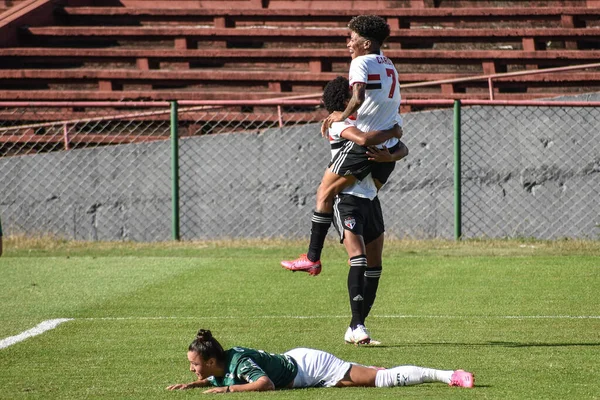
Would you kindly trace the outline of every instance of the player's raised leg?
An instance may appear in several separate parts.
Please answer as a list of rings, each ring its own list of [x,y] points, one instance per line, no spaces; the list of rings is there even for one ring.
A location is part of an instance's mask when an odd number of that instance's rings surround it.
[[[356,181],[355,176],[341,176],[334,173],[329,169],[325,171],[320,185],[317,191],[316,200],[316,207],[311,219],[311,232],[309,246],[307,253],[300,255],[296,260],[285,260],[281,261],[282,267],[292,271],[303,271],[316,276],[321,272],[322,265],[320,259],[325,240],[332,221],[333,205],[333,201],[336,195],[342,190]]]

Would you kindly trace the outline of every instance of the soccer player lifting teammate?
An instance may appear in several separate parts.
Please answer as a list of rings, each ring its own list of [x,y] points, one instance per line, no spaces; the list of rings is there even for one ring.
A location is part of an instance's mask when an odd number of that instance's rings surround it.
[[[195,340],[189,345],[187,355],[191,371],[197,376],[197,380],[186,384],[176,384],[168,386],[167,390],[182,390],[203,387],[212,387],[204,393],[226,393],[314,387],[386,387],[415,385],[430,382],[441,382],[452,386],[473,387],[473,374],[462,370],[440,370],[407,365],[387,369],[360,365],[342,360],[327,352],[305,348],[292,349],[283,354],[274,354],[250,348],[234,347],[225,351],[221,345],[212,335],[211,331],[200,329]]]
[[[365,321],[375,301],[382,269],[382,256],[384,240],[384,221],[376,185],[370,173],[367,176],[344,189],[335,197],[333,223],[340,236],[340,241],[345,246],[349,259],[349,266],[347,284],[352,318],[343,339],[348,343],[358,344],[381,344],[372,338],[365,326]],[[343,110],[349,99],[348,80],[341,76],[326,85],[323,95],[323,101],[328,111]],[[332,156],[336,153],[334,146],[338,140],[344,140],[341,135],[349,137],[363,133],[345,122],[336,122],[327,130],[332,144]],[[392,155],[386,149],[372,155],[376,161],[396,161],[408,155],[408,149],[400,141],[398,150]],[[340,104],[339,99],[346,95],[346,101]],[[370,148],[371,152],[378,150]]]
[[[377,193],[377,188],[370,173],[362,179],[343,189],[336,197],[334,205],[333,223],[340,236],[340,241],[346,248],[350,265],[347,282],[351,313],[352,317],[344,337],[345,342],[360,345],[380,343],[372,339],[365,325],[365,321],[375,300],[382,270],[382,254],[384,239],[384,221]],[[376,131],[365,134],[357,129],[350,120],[336,122],[327,130],[331,146],[332,159],[334,159],[347,141],[367,137],[367,141],[389,133]],[[351,97],[348,80],[340,76],[327,84],[323,93],[323,104],[328,111],[343,111]],[[378,162],[387,162],[396,161],[408,155],[408,150],[403,143],[399,142],[397,151],[392,154],[386,149],[369,148],[369,155]],[[392,131],[400,131],[396,125]]]
[[[317,276],[321,271],[320,256],[328,230],[331,224],[334,198],[343,189],[371,173],[378,189],[385,183],[395,166],[395,162],[377,163],[370,161],[364,146],[380,143],[379,148],[388,148],[392,153],[398,150],[398,141],[402,134],[401,126],[402,120],[398,113],[400,102],[400,93],[396,70],[392,62],[381,53],[381,46],[390,34],[390,27],[383,18],[372,15],[362,15],[353,18],[348,25],[351,35],[347,46],[352,58],[349,75],[349,82],[352,88],[352,97],[343,111],[332,112],[323,122],[321,131],[324,136],[334,122],[346,121],[356,113],[354,124],[359,131],[365,132],[386,131],[388,136],[370,137],[363,137],[357,144],[351,140],[346,142],[331,163],[324,175],[317,191],[315,211],[312,216],[311,236],[307,254],[303,254],[297,259],[280,263],[284,268],[294,271],[304,271]],[[399,124],[400,130],[392,129]]]

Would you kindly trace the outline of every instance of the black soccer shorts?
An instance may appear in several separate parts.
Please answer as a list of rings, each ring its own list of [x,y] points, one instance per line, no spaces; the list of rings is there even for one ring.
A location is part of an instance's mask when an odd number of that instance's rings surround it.
[[[332,172],[338,175],[343,176],[353,175],[359,180],[364,179],[371,171],[373,162],[368,160],[368,158],[366,154],[367,148],[359,145],[351,141],[346,141],[331,161],[329,165]]]
[[[342,176],[353,175],[359,180],[364,179],[370,172],[373,178],[385,185],[395,167],[396,163],[394,162],[379,163],[368,160],[367,151],[366,147],[360,146],[353,142],[347,141],[338,152],[329,165],[333,173]],[[392,153],[399,148],[399,143],[388,150]]]
[[[335,228],[340,236],[340,244],[344,239],[344,232],[348,230],[363,237],[365,244],[367,244],[378,238],[385,230],[381,206],[378,197],[372,200],[347,194],[340,194],[335,198],[333,221]]]

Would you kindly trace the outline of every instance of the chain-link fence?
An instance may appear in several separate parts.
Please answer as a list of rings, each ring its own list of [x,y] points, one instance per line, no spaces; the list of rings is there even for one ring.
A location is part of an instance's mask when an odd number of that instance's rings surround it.
[[[0,210],[5,234],[53,234],[71,239],[156,241],[172,239],[176,224],[182,239],[276,237],[308,237],[316,189],[329,158],[328,142],[320,136],[320,122],[327,114],[314,103],[251,103],[209,105],[181,103],[178,112],[171,116],[170,103],[75,103],[59,106],[0,104]],[[448,108],[405,114],[405,141],[411,153],[401,162],[380,195],[388,234],[399,237],[450,238],[456,233],[455,196],[462,193],[462,233],[464,237],[508,237],[521,236],[543,238],[576,237],[599,238],[600,232],[600,115],[597,107],[575,107],[564,104],[559,107],[541,106],[474,106],[462,108],[461,191],[455,189],[453,109]],[[174,182],[174,165],[178,166],[179,182]]]
[[[600,108],[594,107],[473,107],[462,109],[463,198],[463,234],[467,236],[560,238],[565,237],[600,237]],[[486,136],[481,132],[494,132],[494,136]]]
[[[216,124],[219,134],[186,137],[180,141],[181,234],[183,239],[198,239],[218,237],[273,237],[306,235],[317,185],[325,168],[328,155],[327,144],[315,128],[326,113],[314,106],[285,108],[256,106],[240,108],[224,107],[202,113],[180,112],[180,118],[187,120],[188,133],[203,132],[212,132]],[[179,127],[185,129],[186,124],[180,121]]]
[[[51,234],[66,238],[92,240],[122,240],[129,239],[146,241],[170,239],[171,224],[169,218],[171,206],[170,153],[169,139],[170,125],[168,102],[164,108],[154,109],[99,107],[7,107],[0,111],[0,155],[0,210],[5,234]]]

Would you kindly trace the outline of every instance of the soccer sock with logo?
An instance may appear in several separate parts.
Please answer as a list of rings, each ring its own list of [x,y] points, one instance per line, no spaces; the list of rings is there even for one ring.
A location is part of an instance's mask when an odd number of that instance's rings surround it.
[[[322,213],[314,211],[311,219],[312,223],[309,247],[307,254],[309,260],[314,262],[320,260],[321,254],[328,231],[332,221],[332,213]]]
[[[378,288],[379,281],[381,274],[382,270],[382,266],[377,266],[373,267],[366,267],[364,274],[364,296],[363,315],[363,319],[366,319],[370,312],[375,300]]]
[[[431,382],[440,382],[449,384],[454,371],[443,370],[439,370],[415,366],[410,365],[406,365],[378,371],[375,380],[375,387],[407,386]]]
[[[350,266],[348,276],[348,290],[352,315],[352,319],[350,325],[351,329],[356,329],[357,325],[364,324],[363,314],[364,294],[364,272],[367,265],[367,260],[366,255],[362,254],[350,258]]]

